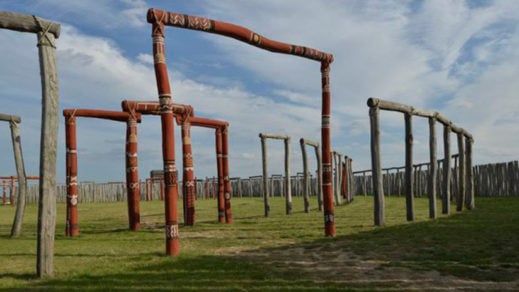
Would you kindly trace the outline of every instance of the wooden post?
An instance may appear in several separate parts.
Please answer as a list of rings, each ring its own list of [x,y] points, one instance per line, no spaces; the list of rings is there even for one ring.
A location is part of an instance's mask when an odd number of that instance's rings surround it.
[[[465,207],[470,210],[475,209],[474,188],[474,176],[472,152],[472,147],[473,141],[472,137],[466,136],[465,141],[466,155],[465,160],[466,158],[466,184]],[[509,180],[509,184],[513,183],[513,180]],[[511,195],[512,191],[507,193]]]
[[[308,166],[308,162],[304,138],[301,138],[300,141],[301,150],[303,163],[303,180],[304,188],[303,186],[304,205],[304,209],[305,213],[309,213],[309,181]]]
[[[229,166],[228,157],[229,153],[228,144],[228,125],[223,126],[222,133],[222,163],[224,183],[224,202],[225,222],[229,224],[234,222],[233,221],[231,206],[231,188],[232,190],[229,174]]]
[[[384,213],[384,197],[382,177],[381,161],[380,156],[380,137],[379,114],[379,107],[375,105],[369,109],[370,122],[371,132],[371,149],[372,171],[372,176],[374,196],[374,224],[377,226],[382,226],[385,224]]]
[[[292,212],[292,204],[291,183],[290,162],[290,137],[289,137],[285,139],[284,138],[285,154],[285,182],[284,186],[285,190],[284,193],[285,193],[286,215],[290,215]]]
[[[189,119],[189,117],[184,117],[181,126],[182,143],[183,163],[183,198],[184,220],[184,224],[187,226],[193,226],[195,223],[195,194],[194,187],[195,189],[194,174],[194,167],[192,151],[190,130],[191,126]]]
[[[322,150],[321,148],[322,156],[322,167],[323,171],[322,180],[324,210],[325,232],[325,236],[335,237],[336,233],[334,211],[332,181],[333,175],[332,170],[331,143],[331,127],[330,129],[331,109],[330,83],[329,76],[331,59],[330,61],[321,61],[322,106],[322,125],[321,130]]]
[[[66,229],[64,235],[74,237],[79,235],[77,203],[78,203],[78,192],[77,169],[77,149],[76,126],[76,117],[73,115],[65,117],[65,128],[66,150],[66,173],[67,195]]]
[[[169,79],[166,64],[164,42],[164,24],[158,19],[152,23],[154,67],[161,110],[160,116],[161,118],[163,160],[164,170],[164,180],[165,186],[164,190],[165,218],[166,250],[166,255],[178,255],[180,252],[180,247],[178,217],[178,183],[176,163],[175,159],[173,114],[171,106],[172,100]]]
[[[131,111],[127,121],[125,158],[126,170],[127,201],[128,207],[129,229],[135,231],[140,229],[140,212],[139,208],[140,200],[140,188],[138,168],[138,143],[137,120],[136,113]]]
[[[407,221],[414,221],[414,208],[413,185],[414,184],[413,177],[413,144],[412,121],[412,116],[409,112],[404,114],[405,122],[405,158],[406,162],[405,173],[405,182],[406,204],[406,214]]]
[[[22,148],[21,143],[21,139],[18,124],[22,121],[15,118],[11,118],[10,121],[11,135],[16,168],[17,172],[17,176],[18,184],[17,194],[16,211],[14,220],[11,231],[11,237],[13,238],[17,237],[21,234],[23,223],[23,218],[26,204],[27,182],[25,169],[24,164]]]
[[[429,118],[429,146],[430,154],[429,177],[428,184],[429,206],[429,218],[436,218],[436,189],[437,171],[437,167],[436,132],[435,128],[436,118]]]
[[[217,161],[217,165],[218,189],[217,201],[218,209],[218,220],[221,224],[225,222],[225,200],[224,196],[225,188],[223,158],[223,144],[222,138],[223,134],[221,128],[217,128],[215,134],[216,132],[216,143]]]
[[[55,52],[55,40],[58,36],[48,32],[50,26],[59,26],[59,24],[49,24],[45,28],[40,20],[40,32],[38,32],[38,45],[40,60],[40,71],[42,82],[42,123],[40,147],[40,168],[38,222],[38,233],[37,256],[37,275],[41,277],[53,275],[54,242],[56,215],[56,198],[57,194],[56,179],[56,161],[58,133],[58,126],[59,90]]]
[[[269,195],[268,173],[267,158],[267,149],[266,138],[262,136],[264,135],[260,132],[259,136],[261,140],[262,158],[263,181],[263,186],[264,208],[264,217],[268,217],[270,212]]]
[[[314,147],[317,163],[317,176],[318,192],[317,197],[318,209],[319,211],[323,211],[323,193],[322,178],[323,174],[322,169],[322,162],[321,153],[319,150],[319,145],[317,142]]]
[[[443,177],[442,200],[442,214],[450,214],[451,188],[452,177],[451,168],[451,158],[450,143],[451,129],[450,125],[444,125],[444,152],[443,167],[442,165],[443,171]]]
[[[459,131],[457,134],[459,160],[458,171],[458,179],[459,183],[458,195],[456,201],[456,209],[458,212],[461,211],[464,203],[465,185],[465,166],[466,168],[465,161],[465,151],[464,146],[463,131]]]

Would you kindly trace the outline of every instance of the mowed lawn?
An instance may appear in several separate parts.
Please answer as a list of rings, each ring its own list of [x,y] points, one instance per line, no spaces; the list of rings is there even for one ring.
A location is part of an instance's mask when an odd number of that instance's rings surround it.
[[[293,215],[285,215],[283,198],[271,199],[271,216],[265,219],[262,198],[235,198],[231,201],[235,224],[218,224],[215,200],[196,200],[196,225],[191,227],[180,227],[181,255],[177,257],[165,257],[163,203],[159,201],[140,202],[142,230],[135,232],[127,231],[126,202],[79,204],[80,237],[68,238],[64,236],[65,204],[58,204],[54,266],[54,277],[46,279],[35,278],[37,206],[27,205],[23,235],[15,240],[9,237],[15,207],[0,206],[0,289],[15,290],[57,290],[140,291],[201,290],[244,291],[289,290],[302,291],[326,289],[331,290],[431,290],[436,289],[495,290],[519,290],[519,198],[476,198],[476,210],[456,212],[453,205],[451,216],[440,215],[438,219],[428,219],[428,200],[418,197],[415,202],[416,221],[408,223],[405,218],[405,199],[401,197],[386,197],[386,227],[373,227],[373,197],[356,197],[352,204],[335,207],[337,238],[324,238],[322,213],[315,209],[315,198],[310,202],[314,209],[309,213],[304,213],[302,198],[294,198]]]

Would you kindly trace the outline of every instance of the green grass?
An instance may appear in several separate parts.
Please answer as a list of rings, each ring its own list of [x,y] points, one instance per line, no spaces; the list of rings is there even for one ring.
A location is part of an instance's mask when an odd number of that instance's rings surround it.
[[[475,210],[456,213],[433,220],[428,219],[428,203],[426,199],[415,199],[415,222],[408,223],[405,219],[405,200],[401,197],[386,197],[386,227],[373,227],[373,202],[371,197],[357,197],[352,204],[336,207],[337,238],[324,238],[323,215],[316,210],[304,214],[302,200],[294,197],[294,214],[285,216],[283,198],[271,199],[271,217],[263,217],[263,199],[233,199],[232,204],[235,223],[231,225],[217,223],[216,200],[197,200],[196,205],[197,224],[192,227],[181,227],[181,255],[173,258],[165,256],[163,224],[163,205],[161,201],[141,202],[141,230],[133,233],[127,230],[126,203],[79,204],[80,236],[76,238],[64,237],[65,205],[58,204],[54,266],[54,277],[47,279],[35,278],[36,228],[36,205],[27,206],[23,235],[16,239],[8,238],[15,208],[0,205],[0,289],[17,290],[95,290],[99,291],[134,290],[239,290],[243,291],[345,289],[359,290],[388,289],[422,289],[440,286],[464,288],[519,289],[519,198],[477,198]]]

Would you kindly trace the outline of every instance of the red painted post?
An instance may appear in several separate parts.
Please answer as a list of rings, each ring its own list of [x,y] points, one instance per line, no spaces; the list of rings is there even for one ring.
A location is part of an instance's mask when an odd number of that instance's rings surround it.
[[[2,189],[3,187],[2,195],[2,199],[3,205],[6,205],[7,203],[7,196],[6,192],[7,184],[5,180],[2,180]]]
[[[218,127],[215,131],[216,148],[217,164],[218,189],[217,201],[218,211],[218,220],[221,224],[225,222],[225,200],[224,196],[225,188],[224,175],[223,156],[222,129]]]
[[[152,25],[154,67],[161,111],[162,144],[164,173],[165,217],[166,251],[166,255],[178,255],[180,251],[178,216],[178,192],[177,188],[178,182],[175,158],[174,139],[174,120],[171,105],[171,92],[164,51],[164,25],[159,18]]]
[[[66,140],[66,174],[67,196],[66,228],[65,235],[67,236],[74,237],[79,235],[78,220],[78,212],[77,208],[78,198],[77,165],[77,149],[76,126],[76,118],[74,114],[65,117],[65,126],[66,130],[65,134]]]
[[[195,223],[195,208],[194,175],[194,165],[193,161],[190,130],[191,126],[189,121],[189,117],[185,117],[181,124],[183,159],[183,194],[184,216],[184,224],[188,226],[193,226]]]
[[[13,176],[11,176],[10,181],[10,202],[11,206],[15,207],[15,186],[14,182],[16,178]]]
[[[128,211],[129,225],[129,229],[135,231],[140,229],[140,213],[139,209],[140,199],[140,187],[138,169],[138,143],[137,120],[135,116],[135,112],[130,112],[127,123],[126,140],[126,175],[127,197]]]
[[[331,143],[330,140],[331,133],[330,128],[331,104],[329,78],[330,64],[326,61],[321,61],[322,85],[322,128],[321,132],[322,148],[323,182],[323,196],[324,210],[325,232],[325,236],[329,236],[334,237],[336,234],[334,219],[334,213],[333,196],[332,179],[333,175],[332,171]]]
[[[228,152],[229,154],[228,145],[228,126],[224,126],[222,130],[222,137],[221,135],[222,143],[222,162],[224,182],[224,197],[225,219],[226,223],[233,223],[232,213],[231,208],[231,184],[230,180],[229,173]]]

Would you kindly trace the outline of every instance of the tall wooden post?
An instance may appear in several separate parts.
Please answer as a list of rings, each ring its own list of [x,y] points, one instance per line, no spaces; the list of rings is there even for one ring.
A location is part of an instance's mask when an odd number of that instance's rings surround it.
[[[305,144],[305,140],[301,137],[300,142],[301,149],[303,164],[303,182],[304,186],[303,188],[304,206],[304,210],[307,214],[309,211],[309,188],[310,184],[309,183],[308,166],[308,162]]]
[[[443,171],[443,176],[442,199],[442,214],[450,214],[450,204],[452,175],[451,170],[451,158],[450,143],[451,129],[450,125],[444,125],[444,133],[443,131],[444,139],[444,148]]]
[[[437,152],[436,145],[437,147],[436,137],[436,131],[435,127],[436,119],[431,117],[428,119],[429,123],[429,149],[430,154],[429,175],[428,185],[429,205],[429,218],[436,218],[436,195],[437,189],[436,191],[437,169]]]
[[[224,126],[222,130],[222,138],[221,136],[222,144],[222,163],[224,182],[224,202],[225,218],[225,222],[229,224],[234,222],[233,221],[231,206],[231,199],[232,195],[231,192],[232,188],[229,175],[229,164],[228,157],[229,153],[228,144],[228,127]]]
[[[458,195],[456,201],[456,211],[462,211],[463,206],[464,202],[465,188],[465,179],[466,181],[465,173],[466,169],[465,160],[465,152],[463,135],[463,131],[459,131],[457,134],[458,150],[459,154],[458,177],[458,186],[459,184]]]
[[[323,175],[322,166],[322,161],[321,152],[319,149],[319,144],[314,145],[314,149],[317,161],[317,180],[318,190],[317,199],[318,209],[319,211],[323,211],[323,192],[322,179]]]
[[[65,129],[66,151],[66,174],[67,196],[66,228],[65,235],[73,237],[79,235],[78,220],[78,212],[77,208],[78,198],[77,164],[77,149],[76,126],[76,118],[74,115],[65,117]]]
[[[385,206],[384,201],[384,194],[383,187],[381,163],[380,154],[380,136],[379,115],[379,111],[380,111],[378,106],[372,106],[369,110],[371,132],[371,150],[372,172],[372,176],[374,195],[374,224],[377,226],[382,226],[385,224],[384,213]]]
[[[23,218],[26,204],[27,182],[25,169],[24,165],[23,154],[21,144],[21,140],[18,123],[22,120],[18,121],[14,119],[10,120],[11,135],[14,155],[15,159],[15,163],[17,174],[18,183],[17,194],[16,211],[14,220],[11,231],[11,237],[17,237],[21,234],[23,223]]]
[[[289,215],[292,213],[292,205],[291,184],[290,162],[290,140],[292,140],[288,137],[289,138],[284,139],[285,153],[285,185],[284,183],[285,191],[285,198],[286,210],[286,214]]]
[[[270,212],[269,195],[268,175],[267,160],[267,149],[266,138],[260,132],[259,136],[261,140],[262,158],[263,187],[264,207],[264,213],[265,217],[268,217]]]
[[[331,151],[331,129],[330,125],[331,113],[330,78],[329,76],[330,70],[330,61],[321,61],[322,97],[322,125],[321,130],[322,150],[321,148],[322,155],[323,181],[322,185],[323,191],[324,210],[325,232],[325,236],[335,237],[336,233],[334,211],[332,181],[333,175]]]
[[[472,147],[473,141],[472,137],[466,136],[465,140],[466,156],[465,158],[466,162],[466,186],[465,203],[465,207],[470,210],[475,209],[474,188],[474,173],[473,166]]]
[[[225,222],[225,200],[224,196],[225,188],[224,172],[223,159],[223,148],[222,137],[223,133],[221,128],[216,128],[215,132],[217,160],[217,169],[218,191],[217,198],[218,216],[218,220],[221,224]]]
[[[414,183],[413,178],[413,144],[412,121],[412,114],[408,113],[404,113],[405,121],[405,158],[406,162],[405,169],[405,182],[406,204],[406,217],[408,221],[414,221],[414,206],[413,187]]]
[[[194,170],[194,166],[192,152],[190,129],[191,127],[189,117],[185,117],[182,122],[181,130],[182,140],[183,164],[183,195],[184,217],[184,224],[188,226],[193,226],[195,223],[195,193]]]
[[[140,229],[140,212],[139,208],[140,200],[140,188],[138,168],[138,143],[137,120],[135,116],[135,112],[131,112],[127,122],[126,139],[126,160],[125,158],[126,169],[127,202],[128,206],[129,229],[135,231]]]
[[[172,101],[171,92],[164,50],[164,25],[158,18],[152,25],[154,66],[161,109],[162,146],[163,154],[164,175],[165,217],[166,251],[166,255],[179,255],[180,249],[178,215],[178,191],[177,187],[178,181],[175,157],[174,140],[174,123],[173,114],[171,106]],[[153,14],[152,10],[148,12]],[[148,13],[148,20],[150,16]]]

